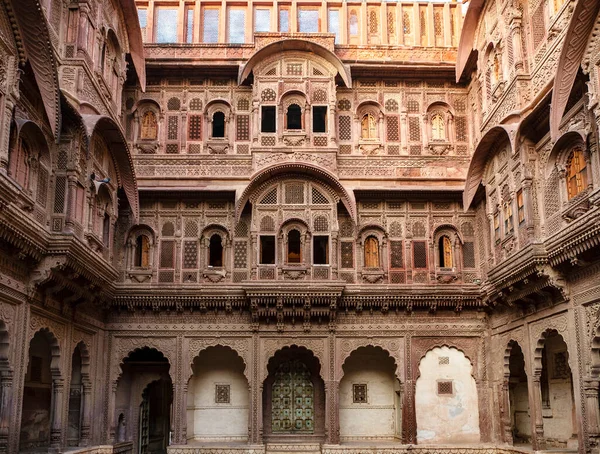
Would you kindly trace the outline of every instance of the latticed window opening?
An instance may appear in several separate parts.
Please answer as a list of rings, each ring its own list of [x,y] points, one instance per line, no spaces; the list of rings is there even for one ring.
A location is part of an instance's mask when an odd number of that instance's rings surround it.
[[[388,35],[393,37],[396,33],[396,25],[395,14],[395,10],[391,9],[388,12],[387,16],[388,24]]]
[[[190,115],[188,121],[188,140],[202,140],[201,134],[202,126],[202,115]]]
[[[237,104],[237,109],[241,111],[248,111],[250,107],[250,102],[248,98],[239,98]]]
[[[418,117],[409,117],[409,140],[412,141],[421,141],[420,121]]]
[[[474,241],[465,241],[462,248],[463,258],[463,268],[475,268],[475,258]]]
[[[427,264],[426,243],[423,241],[413,241],[413,267],[416,269],[420,269],[427,268]]]
[[[475,233],[473,225],[471,222],[464,222],[461,226],[461,230],[463,235],[466,237],[470,237],[474,236]]]
[[[378,19],[377,10],[373,9],[369,11],[369,33],[372,34],[378,34],[379,30],[379,26]]]
[[[342,99],[338,101],[338,109],[341,111],[347,111],[351,109],[351,104],[350,100],[346,99]]]
[[[268,205],[277,204],[277,188],[273,188],[266,194],[263,197],[260,201],[259,204]]]
[[[419,113],[420,109],[420,107],[419,102],[415,99],[409,99],[407,102],[407,112],[410,113]]]
[[[403,259],[403,241],[390,241],[390,267],[396,269],[400,269],[404,268]]]
[[[354,229],[353,224],[351,220],[348,219],[341,222],[340,230],[339,232],[341,237],[352,237],[354,234]]]
[[[353,242],[349,241],[343,241],[339,244],[341,244],[341,268],[354,268],[353,247]],[[348,235],[343,235],[346,236]]]
[[[353,384],[353,403],[367,403],[367,384]]]
[[[174,268],[174,255],[175,247],[174,249],[175,242],[172,240],[162,240],[160,250],[160,268]]]
[[[453,382],[451,381],[438,381],[437,384],[437,394],[440,395],[453,395]]]
[[[261,101],[264,102],[272,102],[276,100],[276,94],[274,90],[270,88],[266,88],[268,89],[264,89],[261,93]]]
[[[466,117],[462,116],[458,116],[456,117],[455,117],[456,139],[459,142],[466,142],[467,140],[467,126]]]
[[[419,16],[420,34],[421,39],[421,43],[422,45],[426,45],[427,30],[426,23],[426,12],[424,8],[421,8]]]
[[[250,115],[237,115],[236,120],[236,140],[243,141],[248,141],[250,138]]]
[[[187,237],[197,237],[198,235],[198,225],[196,221],[192,220],[188,220],[185,222],[184,229],[184,236]]]
[[[55,180],[55,188],[54,207],[53,211],[58,214],[62,214],[65,208],[66,186],[67,176],[57,176]]]
[[[349,32],[350,36],[357,36],[358,34],[358,18],[357,11],[353,9],[353,10],[350,11],[348,20],[348,24]]]
[[[317,232],[325,232],[329,230],[329,225],[327,217],[323,216],[316,216],[314,220],[314,230]]]
[[[198,246],[197,241],[184,241],[183,246],[183,269],[196,269],[198,264],[197,265]]]
[[[47,204],[48,186],[49,173],[41,164],[38,168],[37,182],[36,195],[36,203],[42,207],[45,208]]]
[[[300,183],[289,183],[285,185],[285,204],[304,204],[304,184]]]
[[[396,142],[400,140],[399,133],[399,120],[398,116],[386,116],[387,134],[387,140],[389,141]]]
[[[385,107],[388,112],[397,112],[398,110],[398,102],[394,99],[387,99],[385,103]]]
[[[422,238],[426,236],[426,230],[425,225],[421,222],[415,222],[413,225],[413,236],[418,238]]]
[[[163,236],[174,236],[175,230],[173,222],[169,221],[168,221],[163,224],[161,232],[162,237]]]
[[[404,11],[403,13],[402,20],[403,32],[406,36],[407,35],[411,34],[412,30],[411,23],[411,19],[410,15],[408,11]]]
[[[234,241],[234,268],[247,268],[247,241]]]
[[[351,129],[351,117],[346,115],[342,115],[344,116],[339,116],[338,120],[339,124],[339,139],[344,141],[348,141],[352,139]]]
[[[324,90],[320,89],[316,89],[313,94],[313,102],[318,103],[326,103],[328,100],[327,92]]]
[[[245,221],[241,220],[236,226],[234,231],[236,237],[247,237],[248,233],[248,225]]]
[[[313,187],[312,188],[312,203],[315,204],[327,204],[330,202],[329,201],[326,196],[325,196],[317,189]]]
[[[395,221],[390,224],[390,236],[397,238],[402,237],[402,225],[399,221]]]
[[[167,117],[167,140],[178,140],[179,121],[179,117],[174,115],[172,115]]]
[[[202,109],[203,104],[201,99],[199,98],[192,98],[189,105],[189,109],[193,111],[201,111]]]
[[[176,111],[180,110],[181,106],[181,102],[179,98],[175,97],[172,97],[168,100],[167,105],[167,109],[170,111]]]
[[[567,179],[568,197],[570,200],[587,189],[587,164],[582,150],[577,149],[571,152],[567,161]]]
[[[260,226],[260,230],[266,232],[271,232],[275,230],[275,225],[273,217],[269,216],[264,216],[261,220]]]
[[[443,44],[443,15],[442,11],[438,7],[434,13],[434,31],[436,42],[438,46]]]

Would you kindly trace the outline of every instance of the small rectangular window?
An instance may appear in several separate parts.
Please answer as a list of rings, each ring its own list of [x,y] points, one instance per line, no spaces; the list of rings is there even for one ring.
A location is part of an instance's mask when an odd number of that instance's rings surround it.
[[[524,206],[523,190],[519,190],[517,193],[517,197],[518,215],[518,221],[520,225],[525,219]]]
[[[453,382],[451,381],[438,381],[437,384],[437,394],[440,395],[453,395]]]
[[[186,43],[191,43],[193,42],[193,38],[194,16],[194,10],[191,8],[187,8],[186,11]]]
[[[325,265],[329,263],[329,251],[328,244],[329,236],[314,236],[313,245],[313,264],[318,265]]]
[[[270,32],[270,10],[263,8],[256,8],[255,11],[255,17],[254,32]]]
[[[327,106],[313,106],[313,132],[318,133],[325,133],[327,129],[326,127],[327,123]]]
[[[275,264],[275,237],[271,235],[266,236],[260,236],[260,264],[264,264],[269,265]]]
[[[353,384],[353,403],[367,403],[367,384]]]
[[[216,384],[215,393],[215,403],[230,403],[230,385],[226,384]]]
[[[156,32],[156,37],[155,41],[158,43],[177,43],[178,19],[178,10],[175,8],[158,8],[156,15],[156,22],[155,26]]]
[[[204,9],[203,16],[203,42],[208,43],[218,43],[219,17],[219,9],[212,9]]]
[[[279,32],[284,33],[288,33],[289,31],[289,10],[287,9],[280,9],[279,12]]]
[[[340,13],[338,9],[328,9],[328,32],[335,34],[335,44],[339,44],[340,40],[340,32],[339,21]]]
[[[138,12],[138,19],[139,21],[142,34],[142,40],[145,42],[147,38],[146,34],[147,22],[147,9],[141,9],[141,8],[137,10]]]
[[[268,133],[272,133],[276,132],[276,106],[262,106],[261,110],[262,115],[261,116],[261,132]]]
[[[318,33],[320,28],[320,24],[319,11],[315,9],[303,9],[298,10],[298,27],[300,33]]]
[[[228,10],[228,43],[245,43],[245,10],[241,9],[232,9],[234,8]]]

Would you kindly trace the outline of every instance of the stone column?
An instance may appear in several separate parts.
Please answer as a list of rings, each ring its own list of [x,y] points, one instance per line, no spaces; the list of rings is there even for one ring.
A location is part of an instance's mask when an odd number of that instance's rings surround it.
[[[51,422],[50,445],[49,452],[53,453],[57,453],[61,451],[61,447],[63,426],[63,412],[64,390],[64,379],[57,377],[53,377],[52,394]]]
[[[338,232],[332,232],[331,237],[332,244],[331,247],[331,261],[330,259],[331,264],[332,276],[330,276],[330,279],[338,279],[338,268],[339,270],[338,261],[338,243],[339,245],[338,236]]]
[[[511,25],[512,31],[513,54],[514,62],[514,68],[517,73],[523,71],[524,67],[522,46],[521,27],[521,22],[520,18],[515,17]]]
[[[535,373],[529,384],[530,409],[533,411],[533,419],[532,444],[534,450],[541,450],[545,449],[544,430],[543,424],[542,409],[541,381],[541,377],[539,373]]]
[[[339,444],[340,440],[339,419],[339,381],[331,380],[325,383],[326,397],[326,409],[325,422],[327,429],[327,443],[332,444]]]
[[[117,430],[115,416],[116,396],[118,384],[118,380],[114,380],[110,385],[108,400],[108,407],[107,405],[108,416],[107,420],[108,422],[106,430],[108,430],[108,438],[107,442],[112,443],[118,440],[116,438]],[[127,419],[127,424],[131,424],[131,419]]]
[[[92,387],[89,378],[84,378],[82,385],[83,389],[82,400],[82,414],[81,427],[80,446],[87,446],[90,444],[91,426],[91,415],[93,402],[92,397]]]
[[[257,277],[257,253],[256,253],[258,245],[257,243],[258,239],[256,233],[251,233],[251,246],[250,251],[251,255],[250,264],[251,264],[250,271],[250,279],[255,280]]]
[[[511,445],[513,444],[512,429],[512,424],[510,402],[509,380],[510,376],[505,376],[501,386],[501,400],[503,408],[502,409],[502,416],[501,420],[503,427],[503,438],[504,442]]]
[[[77,177],[74,173],[70,173],[67,177],[67,207],[65,219],[65,231],[69,233],[74,233],[74,223],[76,208],[76,199],[77,181]]]
[[[10,145],[10,125],[12,121],[12,115],[14,104],[7,96],[4,103],[4,115],[2,119],[4,121],[0,124],[3,134],[1,135],[0,148],[0,169],[6,173],[8,173],[8,168]],[[11,58],[8,63],[12,63]]]
[[[402,444],[416,444],[417,440],[416,414],[415,409],[415,400],[416,382],[411,379],[406,381],[405,392],[403,395],[402,412],[402,420],[403,424],[402,431]]]
[[[0,388],[1,386],[0,394],[1,398],[0,403],[0,453],[8,453],[8,443],[10,419],[10,413],[12,401],[12,371],[4,371],[0,379]]]
[[[596,379],[585,379],[583,383],[585,399],[585,411],[587,416],[588,426],[588,431],[589,443],[594,453],[599,451],[598,447],[600,439],[600,430],[599,393],[598,393],[600,382]]]
[[[187,444],[187,415],[188,383],[186,382],[181,384],[181,411],[180,420],[179,437],[175,441],[176,443],[181,444]]]

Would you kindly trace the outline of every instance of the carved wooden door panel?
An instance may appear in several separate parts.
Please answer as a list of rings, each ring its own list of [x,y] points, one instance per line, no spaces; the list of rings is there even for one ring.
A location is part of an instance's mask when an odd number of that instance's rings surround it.
[[[313,433],[314,427],[314,389],[311,379],[311,374],[305,364],[298,360],[293,360],[281,364],[275,374],[275,379],[272,386],[272,433]]]

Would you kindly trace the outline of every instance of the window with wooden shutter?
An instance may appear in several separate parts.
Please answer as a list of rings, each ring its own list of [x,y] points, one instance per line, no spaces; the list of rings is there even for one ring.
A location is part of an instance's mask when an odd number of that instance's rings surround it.
[[[568,196],[569,200],[573,198],[585,190],[587,186],[587,166],[582,150],[573,150],[570,155],[567,162],[567,176]]]
[[[378,240],[374,236],[370,236],[365,240],[364,247],[364,268],[379,268],[380,264],[379,257],[379,244]]]
[[[442,268],[450,268],[453,266],[453,262],[452,245],[451,241],[449,237],[444,235],[439,238],[439,253],[440,259],[439,266]]]
[[[372,114],[366,114],[362,117],[361,124],[361,138],[366,139],[373,139],[377,138],[377,132],[376,121]]]

